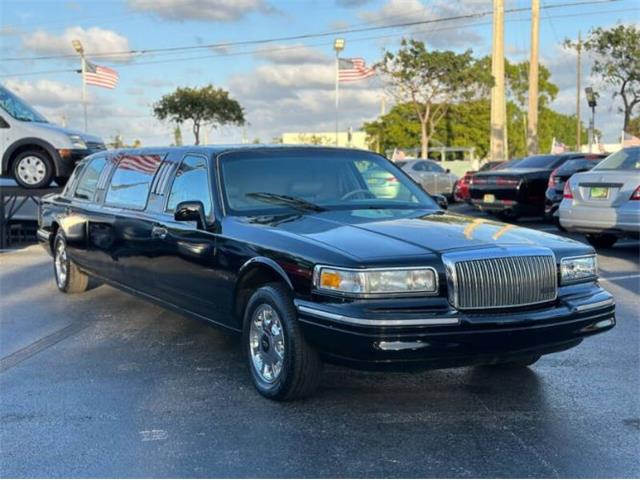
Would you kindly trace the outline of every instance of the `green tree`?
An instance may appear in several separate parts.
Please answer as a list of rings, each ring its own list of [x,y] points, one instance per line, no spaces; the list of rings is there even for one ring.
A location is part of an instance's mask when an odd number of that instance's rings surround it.
[[[634,109],[640,102],[640,31],[636,25],[618,25],[608,29],[600,27],[591,30],[588,37],[584,43],[584,49],[592,54],[594,58],[592,68],[592,73],[600,77],[605,84],[614,88],[613,98],[620,97],[624,106],[618,110],[624,115],[623,130],[628,130]],[[572,46],[573,42],[566,40],[565,45]]]
[[[409,103],[413,108],[414,114],[420,125],[420,141],[422,157],[426,158],[430,138],[436,127],[446,114],[450,105],[458,101],[472,98],[493,84],[490,73],[473,58],[471,50],[459,54],[452,51],[428,51],[422,41],[403,39],[399,50],[395,52],[386,51],[382,59],[376,66],[383,78],[389,91],[398,103]]]
[[[181,130],[179,125],[176,125],[175,129],[174,130],[174,144],[177,146],[182,146],[182,135]]]
[[[241,125],[245,124],[244,112],[240,104],[229,96],[227,91],[208,85],[200,88],[178,87],[175,92],[163,96],[154,106],[154,115],[161,120],[168,119],[179,124],[189,120],[194,124],[192,128],[196,146],[200,141],[200,129],[206,125],[214,127],[230,124]]]
[[[636,116],[630,120],[626,130],[627,132],[628,133],[637,137],[640,137],[640,116]]]

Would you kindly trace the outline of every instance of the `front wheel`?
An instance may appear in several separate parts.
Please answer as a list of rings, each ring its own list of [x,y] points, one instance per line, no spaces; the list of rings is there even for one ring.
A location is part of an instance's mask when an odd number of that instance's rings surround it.
[[[607,234],[587,234],[586,237],[587,241],[593,246],[597,248],[610,248],[616,243],[618,239],[615,235]]]
[[[68,256],[66,240],[62,233],[58,232],[54,240],[54,272],[57,286],[59,290],[65,293],[82,293],[88,289],[89,281],[89,277],[78,269],[75,263]]]
[[[37,150],[29,150],[19,154],[13,163],[13,175],[15,180],[21,187],[29,189],[43,188],[49,185],[54,175],[54,167],[53,163],[47,154]]]
[[[250,299],[245,310],[243,328],[243,343],[253,383],[261,395],[274,400],[293,400],[310,395],[316,388],[319,382],[321,369],[321,362],[317,352],[304,339],[298,323],[296,311],[289,292],[282,284],[272,283],[257,289]]]

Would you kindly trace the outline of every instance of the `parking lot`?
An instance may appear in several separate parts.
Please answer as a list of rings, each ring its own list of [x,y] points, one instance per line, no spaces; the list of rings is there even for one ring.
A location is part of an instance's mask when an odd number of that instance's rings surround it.
[[[483,477],[640,477],[640,259],[640,242],[625,240],[599,254],[602,285],[616,297],[618,326],[610,332],[588,339],[575,349],[544,357],[530,369],[467,368],[410,374],[371,373],[326,366],[320,388],[311,400],[280,404],[265,400],[254,390],[236,338],[106,286],[99,286],[82,295],[61,295],[54,285],[50,258],[36,245],[0,254],[0,476],[5,477]],[[555,226],[526,218],[520,225],[559,234]],[[451,210],[472,213],[468,206],[454,205]]]

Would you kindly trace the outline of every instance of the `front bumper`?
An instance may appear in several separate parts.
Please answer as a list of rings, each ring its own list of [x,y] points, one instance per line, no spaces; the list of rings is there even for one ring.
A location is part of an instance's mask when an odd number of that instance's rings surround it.
[[[565,294],[544,307],[504,310],[481,314],[451,310],[428,313],[396,315],[359,313],[347,304],[326,305],[300,300],[296,301],[301,326],[308,342],[315,346],[327,360],[363,369],[392,369],[396,370],[442,368],[502,362],[525,355],[550,353],[570,348],[580,343],[585,337],[608,330],[615,325],[615,304],[612,296],[594,283],[587,287],[567,287]]]

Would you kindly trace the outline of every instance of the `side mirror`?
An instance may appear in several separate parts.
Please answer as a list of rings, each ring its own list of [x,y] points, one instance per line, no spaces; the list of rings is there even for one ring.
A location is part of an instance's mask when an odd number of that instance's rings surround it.
[[[448,167],[445,171],[445,173],[449,174],[450,172],[451,174],[451,171]]]
[[[182,222],[197,222],[197,229],[204,229],[206,226],[206,217],[204,211],[204,204],[200,201],[186,201],[178,203],[174,215],[174,220]]]
[[[433,195],[432,197],[441,209],[446,210],[448,209],[448,202],[445,196],[441,195]]]

